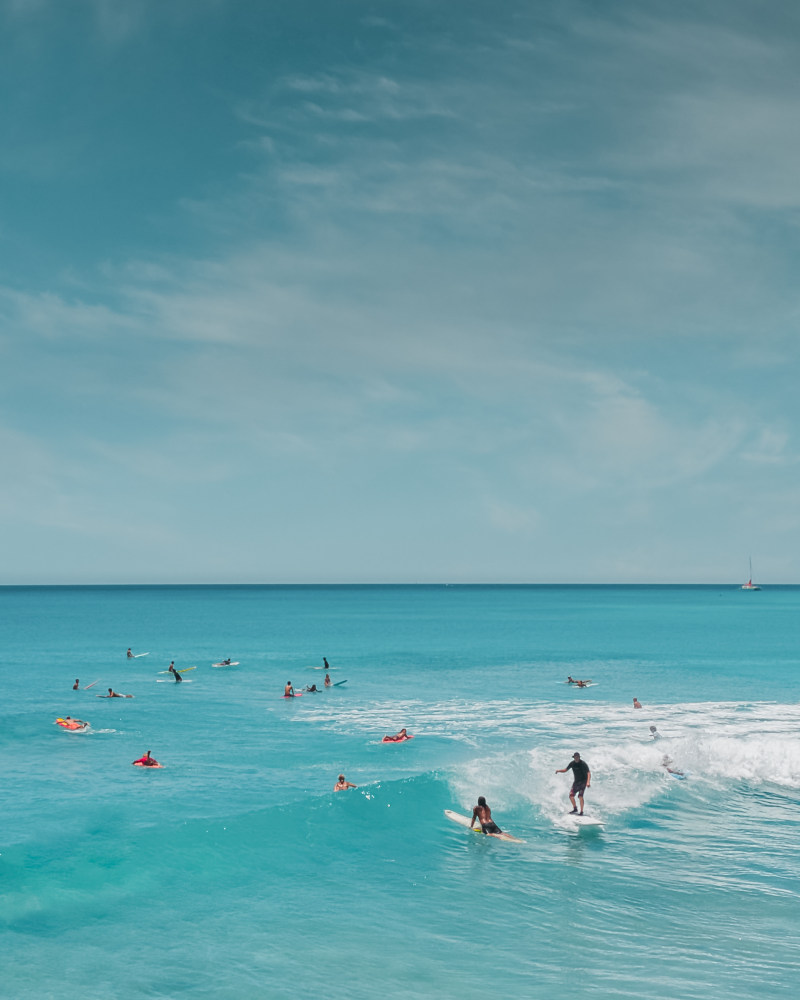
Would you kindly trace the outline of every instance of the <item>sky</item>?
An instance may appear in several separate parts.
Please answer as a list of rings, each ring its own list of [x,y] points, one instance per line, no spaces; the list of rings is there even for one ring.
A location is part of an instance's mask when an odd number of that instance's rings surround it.
[[[0,0],[0,584],[231,583],[743,583],[751,556],[758,583],[800,583],[799,377],[800,267],[800,6],[751,0],[458,0]]]

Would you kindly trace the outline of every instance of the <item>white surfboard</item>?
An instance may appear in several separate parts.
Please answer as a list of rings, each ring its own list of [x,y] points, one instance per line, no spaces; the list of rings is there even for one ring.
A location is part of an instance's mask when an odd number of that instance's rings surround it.
[[[452,821],[476,833],[493,837],[494,839],[517,843],[525,843],[525,841],[519,839],[506,832],[495,834],[484,834],[484,831],[479,827],[475,828],[471,826],[471,822],[470,817],[460,814],[446,808],[444,811],[445,816]]]
[[[234,666],[239,665],[240,661],[232,661],[229,663],[220,662],[216,663],[213,663],[212,666],[218,668],[222,668],[230,666]]]
[[[149,652],[143,652],[145,653],[135,654],[134,653],[133,658],[138,658],[143,657],[149,655]]]
[[[588,828],[603,829],[603,822],[599,819],[593,816],[567,813],[566,819],[569,824],[577,828]]]

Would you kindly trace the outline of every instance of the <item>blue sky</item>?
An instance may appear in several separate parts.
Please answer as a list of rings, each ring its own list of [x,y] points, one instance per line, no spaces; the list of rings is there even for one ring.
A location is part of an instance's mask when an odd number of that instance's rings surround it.
[[[743,582],[749,554],[761,582],[796,582],[800,532],[798,367],[800,192],[800,8],[788,2],[490,2],[145,0],[0,0],[0,444],[5,476],[0,502],[0,583],[247,582]]]

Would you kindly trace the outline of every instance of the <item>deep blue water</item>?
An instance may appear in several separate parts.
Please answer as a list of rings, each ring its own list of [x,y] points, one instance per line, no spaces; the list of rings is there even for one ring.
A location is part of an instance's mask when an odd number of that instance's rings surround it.
[[[0,866],[5,995],[25,1000],[79,994],[86,998],[242,1000],[253,997],[484,997],[487,993],[533,997],[755,998],[795,996],[798,958],[800,754],[800,588],[774,587],[752,594],[728,587],[210,587],[0,588],[0,642],[5,693],[0,743],[5,762]],[[568,778],[557,774],[577,749],[593,768],[586,810],[604,822],[603,830],[576,832],[566,818]],[[499,822],[526,842],[517,846],[468,832],[445,819],[444,808],[468,813],[480,793],[487,797]],[[341,687],[286,701],[283,684],[321,684],[323,655]],[[90,722],[87,732],[65,733],[53,720],[68,713]],[[405,725],[416,737],[404,745],[381,745],[381,737]],[[165,766],[154,772],[130,766],[148,748]],[[180,686],[161,673],[171,660],[190,670]],[[333,794],[340,770],[359,788]],[[568,674],[596,682],[582,691],[564,683]],[[687,778],[671,777],[661,764],[666,753]],[[240,666],[217,670],[210,665],[229,655]],[[109,686],[133,699],[98,699]],[[127,660],[126,647],[149,656]]]

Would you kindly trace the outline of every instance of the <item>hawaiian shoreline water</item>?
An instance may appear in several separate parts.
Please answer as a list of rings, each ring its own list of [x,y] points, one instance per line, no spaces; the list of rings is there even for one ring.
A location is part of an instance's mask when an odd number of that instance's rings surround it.
[[[793,997],[798,957],[800,757],[798,691],[800,588],[776,586],[751,595],[730,587],[207,587],[0,588],[0,650],[4,662],[2,925],[5,995],[25,1000],[76,993],[89,998],[399,997],[412,990],[421,996],[644,997]],[[568,826],[565,763],[578,749],[593,767],[586,809],[605,822],[601,834],[576,834]],[[449,824],[442,810],[468,811],[479,793],[486,795],[499,822],[527,843],[501,844]],[[282,685],[321,683],[323,655],[344,686],[285,702]],[[91,721],[87,733],[63,733],[52,720],[69,713]],[[410,744],[382,746],[379,739],[405,725],[417,736]],[[147,748],[166,765],[156,773],[129,766]],[[179,667],[198,666],[179,686],[160,673],[173,658]],[[360,787],[345,794],[330,790],[340,770]],[[676,781],[660,765],[666,752],[689,777]],[[564,683],[568,674],[597,682],[581,691]],[[134,699],[96,699],[108,685]],[[210,667],[227,655],[241,662],[235,669]],[[128,661],[125,648],[151,655]]]

